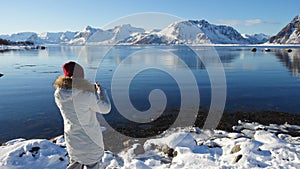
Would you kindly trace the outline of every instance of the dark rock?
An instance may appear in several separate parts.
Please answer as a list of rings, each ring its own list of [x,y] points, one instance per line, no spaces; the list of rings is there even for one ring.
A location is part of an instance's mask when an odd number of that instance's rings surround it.
[[[0,73],[0,77],[4,76],[5,75]]]
[[[19,157],[21,157],[27,153],[23,152],[20,154],[19,153]]]
[[[258,50],[255,48],[251,48],[250,51],[252,52],[256,52]]]
[[[58,142],[57,141],[57,139],[56,138],[52,138],[48,140],[51,142],[54,143]]]
[[[28,151],[32,153],[32,157],[35,157],[37,155],[40,148],[41,147],[32,147],[31,150]]]
[[[40,147],[32,147],[31,150],[28,151],[32,153],[39,151]]]
[[[174,152],[175,152],[173,148],[170,148],[167,153],[168,157],[174,157]],[[177,154],[176,153],[176,155],[177,155]]]
[[[163,146],[162,144],[161,151],[169,157],[173,157],[177,156],[178,152],[177,154],[177,151],[174,151],[174,149],[169,147],[168,145],[164,144]]]
[[[292,49],[284,49],[284,52],[288,53],[292,52]]]
[[[1,53],[10,51],[10,49],[1,49],[0,51]]]
[[[62,157],[59,158],[60,161],[64,161],[64,158]]]
[[[179,152],[175,151],[174,150],[173,157],[175,157],[179,154],[177,153]]]
[[[237,156],[236,156],[232,163],[233,164],[237,163],[242,157],[242,155],[240,154]]]

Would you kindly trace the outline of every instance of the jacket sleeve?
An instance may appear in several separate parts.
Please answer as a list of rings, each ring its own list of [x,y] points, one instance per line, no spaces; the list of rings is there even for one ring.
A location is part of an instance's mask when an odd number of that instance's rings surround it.
[[[93,101],[89,102],[93,104],[90,105],[92,110],[99,113],[104,114],[108,114],[110,112],[111,108],[111,104],[108,96],[105,89],[101,88],[101,90],[100,94],[96,94],[96,97],[95,94],[91,94],[92,99]]]

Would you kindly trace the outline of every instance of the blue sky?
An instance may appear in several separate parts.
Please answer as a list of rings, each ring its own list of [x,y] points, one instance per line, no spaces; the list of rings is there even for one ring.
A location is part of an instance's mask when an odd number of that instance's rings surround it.
[[[177,16],[184,19],[192,19],[197,20],[204,19],[214,24],[222,24],[231,25],[241,33],[253,34],[254,33],[265,33],[270,35],[274,35],[279,31],[297,15],[300,14],[300,5],[299,0],[252,0],[250,1],[240,0],[183,0],[94,0],[7,0],[1,2],[1,9],[0,11],[2,23],[0,29],[0,34],[8,34],[27,31],[39,32],[54,31],[54,32],[67,30],[74,31],[82,30],[85,26],[90,25],[94,27],[101,27],[119,18],[136,13],[151,12],[159,12],[166,13]]]

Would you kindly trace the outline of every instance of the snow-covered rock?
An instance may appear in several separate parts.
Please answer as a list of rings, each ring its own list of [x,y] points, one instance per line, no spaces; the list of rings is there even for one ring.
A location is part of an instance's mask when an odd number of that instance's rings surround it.
[[[300,15],[294,17],[294,19],[288,24],[276,35],[270,38],[267,43],[276,44],[300,44]]]
[[[47,140],[41,139],[26,140],[22,139],[16,139],[18,140],[13,140],[7,143],[6,146],[0,146],[0,168],[6,167],[14,169],[15,168],[47,168],[60,169],[64,169],[68,163],[69,159],[66,155],[66,150],[55,144]]]
[[[148,140],[142,144],[136,143],[120,152],[116,154],[106,150],[100,162],[102,169],[111,169],[115,168],[126,169],[136,168],[143,169],[155,169],[170,168],[174,169],[189,168],[226,168],[230,169],[237,168],[300,168],[300,137],[293,137],[287,133],[292,130],[294,135],[297,131],[300,136],[300,126],[287,124],[280,125],[274,124],[267,126],[256,123],[247,123],[239,121],[239,125],[233,128],[239,130],[235,132],[228,132],[220,130],[206,130],[193,127],[179,128],[171,128],[156,138]],[[31,139],[33,140],[18,139],[12,140],[0,146],[0,168],[18,169],[25,168],[46,168],[59,169],[66,168],[69,158],[65,149],[65,142],[63,136],[58,136],[50,141],[42,139]],[[252,138],[241,132],[244,129],[255,132]],[[165,149],[172,150],[172,156],[169,151],[165,151]]]

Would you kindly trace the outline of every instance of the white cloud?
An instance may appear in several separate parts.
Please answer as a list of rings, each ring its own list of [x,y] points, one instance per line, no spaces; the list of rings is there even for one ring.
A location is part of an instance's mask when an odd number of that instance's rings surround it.
[[[254,19],[250,20],[217,20],[217,23],[222,24],[228,25],[231,26],[235,26],[239,25],[246,26],[252,26],[260,24],[279,24],[278,22],[270,21],[266,21],[259,19]]]
[[[245,20],[244,23],[245,26],[251,26],[263,23],[265,22],[260,19],[255,19],[253,20]]]

